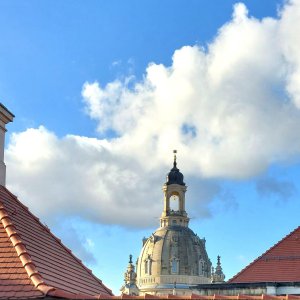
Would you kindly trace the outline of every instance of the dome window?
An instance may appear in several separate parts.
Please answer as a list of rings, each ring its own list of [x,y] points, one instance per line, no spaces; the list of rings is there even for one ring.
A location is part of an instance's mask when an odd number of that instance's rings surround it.
[[[149,255],[148,257],[145,261],[145,274],[151,275],[152,261]]]
[[[199,275],[202,275],[203,277],[204,273],[205,264],[203,259],[200,259],[198,265],[198,271]]]
[[[179,260],[176,258],[172,258],[171,261],[171,273],[174,274],[178,274],[179,268]]]

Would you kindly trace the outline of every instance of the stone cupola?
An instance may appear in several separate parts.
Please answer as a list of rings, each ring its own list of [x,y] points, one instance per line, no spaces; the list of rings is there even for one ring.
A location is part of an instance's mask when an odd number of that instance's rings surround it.
[[[164,197],[164,208],[160,220],[160,226],[162,227],[174,225],[178,225],[188,227],[189,219],[185,210],[185,195],[187,188],[183,180],[184,176],[177,167],[177,159],[176,155],[177,151],[173,150],[174,158],[173,167],[167,175],[167,180],[163,187]]]

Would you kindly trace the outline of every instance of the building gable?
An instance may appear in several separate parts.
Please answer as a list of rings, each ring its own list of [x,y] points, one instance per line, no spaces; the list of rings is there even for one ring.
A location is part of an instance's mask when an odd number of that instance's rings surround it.
[[[255,260],[249,265],[227,282],[231,283],[261,282],[300,282],[300,226],[293,231]]]
[[[79,259],[75,257],[69,249],[62,244],[60,240],[53,235],[48,228],[44,225],[12,194],[4,187],[0,185],[0,277],[0,295],[7,298],[13,296],[16,298],[28,298],[32,297],[36,298],[48,295],[62,296],[66,298],[75,298],[75,295],[84,295],[85,298],[92,297],[96,295],[112,295],[111,290],[106,287]]]

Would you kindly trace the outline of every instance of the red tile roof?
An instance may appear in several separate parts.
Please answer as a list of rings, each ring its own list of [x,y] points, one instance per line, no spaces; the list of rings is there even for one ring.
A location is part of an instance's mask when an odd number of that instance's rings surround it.
[[[99,279],[92,274],[91,270],[84,266],[80,260],[74,256],[70,250],[62,244],[60,240],[53,235],[48,228],[41,223],[19,200],[4,187],[0,185],[0,299],[15,298],[13,299],[26,298],[43,298],[45,295],[70,299],[86,299],[95,297],[112,295],[111,290],[106,287]]]
[[[240,283],[263,282],[300,282],[300,226],[288,235],[255,260],[249,265],[227,282],[232,283]]]

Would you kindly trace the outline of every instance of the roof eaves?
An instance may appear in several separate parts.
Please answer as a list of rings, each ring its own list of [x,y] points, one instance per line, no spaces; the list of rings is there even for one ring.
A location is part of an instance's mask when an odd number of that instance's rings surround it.
[[[52,287],[47,285],[44,281],[41,275],[38,271],[29,254],[24,244],[21,239],[20,235],[17,232],[8,214],[1,202],[0,203],[0,220],[20,260],[23,266],[27,273],[29,278],[35,287],[45,295],[50,291],[55,289]]]
[[[19,204],[26,209],[29,214],[33,217],[35,221],[39,223],[43,228],[45,228],[54,239],[68,252],[69,252],[72,257],[77,260],[80,265],[92,276],[98,281],[109,294],[113,295],[112,290],[107,287],[98,277],[94,275],[92,271],[84,265],[80,259],[75,256],[71,250],[62,243],[60,239],[55,236],[48,227],[41,223],[41,221],[33,214],[31,212],[28,208],[28,207],[23,204],[14,194],[10,192],[7,188],[3,187]]]
[[[54,289],[56,290],[52,290],[47,293],[47,296],[52,297],[63,299],[98,299],[94,296],[93,296],[82,294],[76,294],[64,291],[59,289]]]

